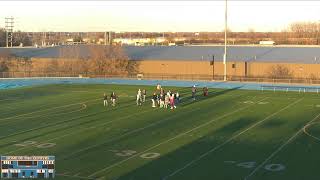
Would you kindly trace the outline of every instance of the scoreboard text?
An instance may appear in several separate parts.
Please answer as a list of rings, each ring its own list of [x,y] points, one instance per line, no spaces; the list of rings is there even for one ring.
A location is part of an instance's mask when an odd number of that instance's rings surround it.
[[[53,156],[1,156],[0,166],[1,174],[0,178],[54,178],[55,176],[55,157]]]

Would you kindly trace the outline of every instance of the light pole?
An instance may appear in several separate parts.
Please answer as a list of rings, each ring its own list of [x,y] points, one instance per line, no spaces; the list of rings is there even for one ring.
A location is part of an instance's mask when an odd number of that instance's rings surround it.
[[[316,33],[317,31],[316,36],[317,45],[319,45],[319,38],[320,24],[320,20],[318,20],[317,26],[317,30]]]
[[[227,0],[225,0],[225,38],[224,53],[223,59],[224,69],[224,81],[227,81],[227,61],[226,63],[227,59]]]
[[[162,75],[162,81],[164,78],[164,74],[166,77],[167,72],[166,74],[166,68],[167,70],[166,65],[167,64],[161,64],[163,68]]]

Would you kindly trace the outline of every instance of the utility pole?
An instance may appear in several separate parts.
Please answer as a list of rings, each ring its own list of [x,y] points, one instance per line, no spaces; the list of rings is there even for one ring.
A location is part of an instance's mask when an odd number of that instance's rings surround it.
[[[5,23],[6,39],[6,47],[12,47],[13,41],[13,32],[14,22],[14,18],[12,17],[6,17],[5,19]]]
[[[108,44],[111,45],[112,45],[112,31],[109,31],[108,36]]]
[[[319,45],[319,38],[320,24],[320,20],[318,20],[317,26],[317,30],[316,33],[317,31],[316,36],[317,45]]]
[[[214,82],[214,76],[215,70],[214,72],[215,66],[214,68],[215,62],[215,58],[213,54],[212,56],[212,62],[211,60],[212,68],[212,79]]]
[[[225,38],[224,53],[223,59],[224,69],[224,81],[227,81],[227,0],[225,0]]]
[[[107,32],[105,30],[104,37],[104,44],[106,47],[107,43]]]
[[[44,30],[43,35],[43,45],[41,46],[46,46],[46,41],[47,35],[46,37],[46,32]]]

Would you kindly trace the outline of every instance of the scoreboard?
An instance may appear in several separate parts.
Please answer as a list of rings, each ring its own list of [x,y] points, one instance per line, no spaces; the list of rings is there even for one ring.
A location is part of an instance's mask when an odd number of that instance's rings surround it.
[[[55,176],[55,156],[0,156],[1,157],[0,166],[1,174],[0,178],[34,178],[54,178]]]

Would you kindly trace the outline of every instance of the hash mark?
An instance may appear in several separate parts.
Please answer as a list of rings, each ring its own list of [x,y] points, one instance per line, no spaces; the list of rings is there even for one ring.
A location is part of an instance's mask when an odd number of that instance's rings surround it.
[[[224,163],[229,163],[232,164],[237,162],[235,161],[224,161]]]

